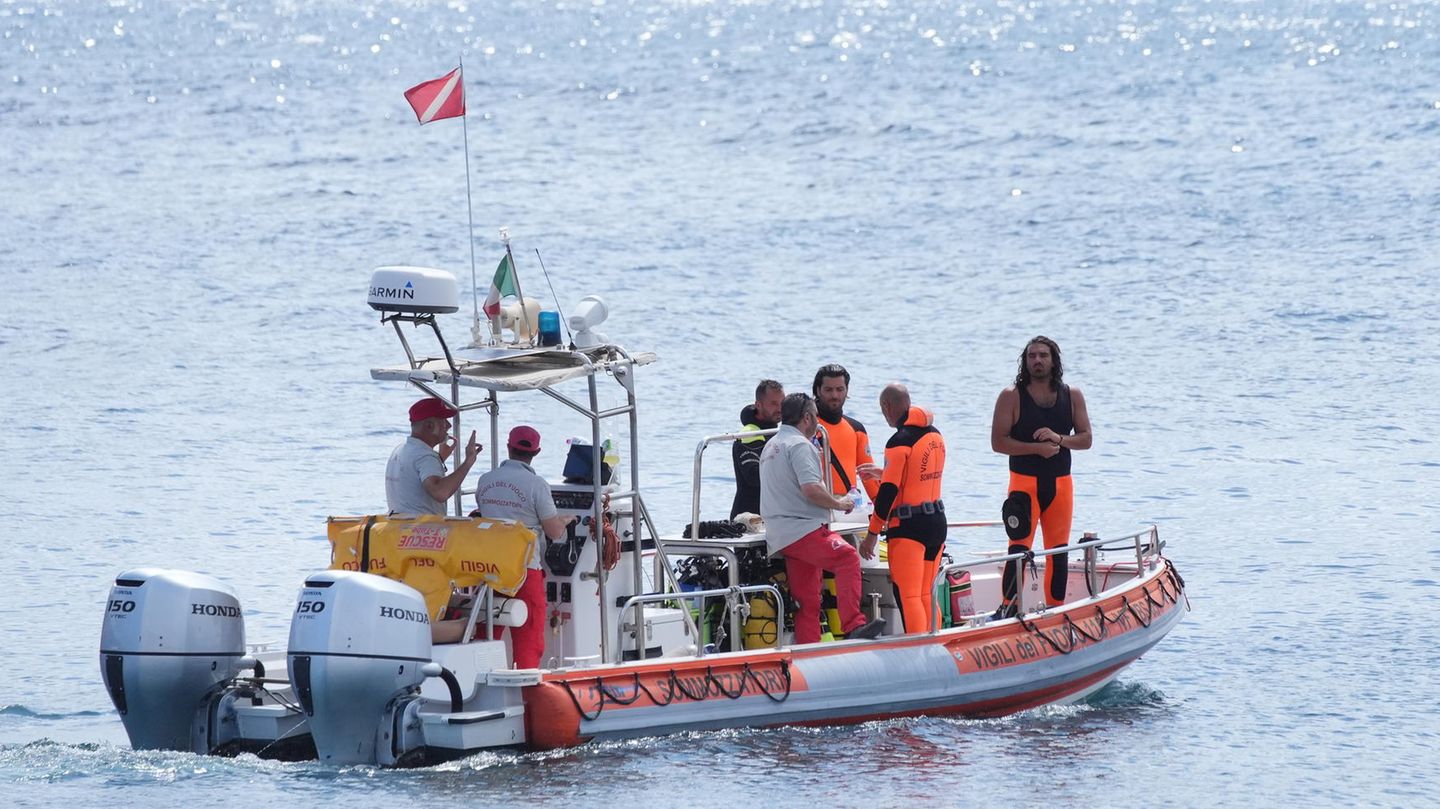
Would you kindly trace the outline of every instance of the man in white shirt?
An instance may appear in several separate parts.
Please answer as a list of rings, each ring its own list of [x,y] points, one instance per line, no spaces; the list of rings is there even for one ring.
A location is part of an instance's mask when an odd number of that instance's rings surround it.
[[[452,453],[455,445],[447,440],[451,420],[458,412],[439,399],[428,397],[414,403],[410,409],[411,436],[391,453],[386,470],[386,494],[388,511],[392,514],[423,515],[445,515],[446,501],[455,494],[478,457],[482,448],[472,430],[463,458],[452,473],[446,474],[444,462]]]
[[[849,513],[855,506],[849,498],[833,495],[821,476],[818,450],[812,442],[819,421],[815,400],[805,393],[793,393],[782,400],[780,431],[767,441],[760,457],[760,509],[766,528],[766,543],[771,555],[784,556],[791,595],[799,605],[795,618],[795,641],[802,644],[819,642],[822,572],[828,570],[835,574],[838,606],[843,630],[849,638],[872,639],[884,631],[884,618],[867,622],[860,609],[861,587],[860,557],[857,550],[827,526],[831,509]]]
[[[559,517],[549,485],[529,464],[540,451],[540,434],[532,427],[521,425],[511,430],[507,444],[508,460],[478,478],[476,492],[477,507],[482,517],[508,519],[521,523],[541,537],[557,541],[565,538],[567,525],[574,519]],[[546,604],[542,558],[543,539],[536,544],[528,566],[527,576],[517,595],[528,607],[527,623],[515,629],[511,644],[516,668],[538,668],[543,655],[545,639]]]

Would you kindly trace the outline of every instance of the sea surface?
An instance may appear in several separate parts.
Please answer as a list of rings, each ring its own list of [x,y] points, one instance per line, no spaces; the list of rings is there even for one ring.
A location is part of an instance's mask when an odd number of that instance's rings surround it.
[[[0,570],[0,806],[514,805],[617,806],[1419,806],[1436,800],[1440,715],[1440,396],[1440,16],[1432,3],[1274,0],[1200,2],[960,0],[290,2],[0,1]],[[851,412],[884,444],[877,392],[896,379],[933,410],[951,449],[944,496],[954,516],[995,519],[1007,473],[987,442],[991,410],[1027,339],[1043,332],[1062,346],[1066,380],[1086,392],[1095,448],[1075,454],[1077,529],[1116,535],[1156,524],[1189,588],[1191,612],[1167,639],[1086,704],[992,720],[912,719],[841,728],[699,733],[540,754],[485,754],[439,768],[397,772],[131,751],[99,678],[97,652],[103,602],[115,574],[148,564],[204,570],[238,589],[251,640],[283,643],[299,582],[328,563],[324,517],[380,509],[385,457],[403,435],[411,391],[367,372],[405,358],[363,299],[373,266],[414,263],[454,270],[471,305],[465,139],[482,295],[508,226],[526,292],[565,307],[594,292],[609,302],[608,336],[661,359],[640,372],[642,489],[664,532],[687,523],[693,453],[701,436],[729,431],[761,376],[804,391],[818,365],[840,361],[853,373]],[[418,126],[402,91],[463,61],[468,75],[469,118]],[[539,394],[507,399],[503,417],[541,427],[540,471],[558,477],[563,440],[586,426]],[[729,465],[723,449],[708,455],[701,494],[707,519],[728,513]],[[958,554],[999,549],[994,535],[956,536]],[[469,327],[465,311],[444,320],[457,341]]]

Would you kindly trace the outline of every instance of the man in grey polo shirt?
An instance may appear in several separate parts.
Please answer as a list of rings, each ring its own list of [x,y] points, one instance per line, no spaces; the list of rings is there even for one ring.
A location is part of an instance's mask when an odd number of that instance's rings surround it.
[[[387,464],[385,481],[388,512],[395,514],[422,515],[445,515],[446,501],[455,494],[478,457],[482,448],[472,430],[463,458],[452,473],[446,474],[444,463],[454,448],[447,440],[450,419],[458,412],[439,399],[427,397],[414,403],[410,409],[411,436],[393,451]]]
[[[511,430],[507,445],[509,458],[477,480],[476,496],[479,513],[484,517],[515,520],[537,534],[557,541],[565,537],[567,525],[574,519],[559,517],[549,484],[533,470],[529,463],[540,451],[540,434],[532,427],[521,425]],[[542,552],[543,542],[537,542],[528,566],[527,576],[517,595],[528,607],[528,617],[525,624],[515,629],[512,639],[513,658],[517,668],[537,668],[543,655],[546,606]]]
[[[765,523],[768,551],[785,559],[790,592],[799,605],[795,619],[795,639],[798,644],[819,642],[822,572],[828,570],[835,574],[838,606],[844,631],[849,638],[872,639],[884,631],[884,618],[867,622],[860,609],[861,587],[860,557],[856,549],[828,527],[830,509],[848,513],[855,507],[848,498],[836,496],[822,480],[818,451],[812,442],[819,421],[815,401],[808,394],[795,393],[783,398],[779,432],[767,442],[760,458],[761,515]]]

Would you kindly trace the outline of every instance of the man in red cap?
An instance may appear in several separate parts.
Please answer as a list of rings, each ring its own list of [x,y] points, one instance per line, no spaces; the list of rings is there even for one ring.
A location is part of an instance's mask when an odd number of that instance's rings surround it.
[[[410,409],[411,433],[409,438],[392,452],[386,468],[386,494],[388,511],[393,514],[446,514],[446,501],[455,494],[478,457],[482,448],[472,430],[463,458],[452,473],[446,474],[444,463],[452,453],[455,445],[448,441],[449,421],[458,412],[439,399],[427,397],[414,403]]]
[[[559,516],[549,485],[529,464],[540,451],[540,434],[533,427],[522,425],[512,429],[507,443],[508,459],[478,479],[476,495],[478,509],[482,517],[509,519],[521,523],[537,534],[558,542],[565,537],[567,525],[574,519]],[[546,603],[542,560],[544,543],[538,541],[528,565],[529,571],[517,596],[527,605],[529,618],[525,624],[515,629],[512,642],[514,662],[517,668],[538,668],[543,655],[545,640]]]

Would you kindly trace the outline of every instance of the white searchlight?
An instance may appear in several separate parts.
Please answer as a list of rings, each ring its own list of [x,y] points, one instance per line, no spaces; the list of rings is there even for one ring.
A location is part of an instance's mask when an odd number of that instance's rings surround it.
[[[576,349],[585,349],[608,344],[610,340],[606,336],[592,330],[608,318],[608,308],[603,299],[596,295],[588,295],[581,299],[568,318],[570,328],[574,334],[573,343]]]

